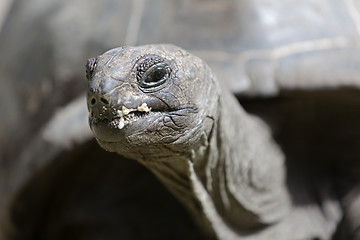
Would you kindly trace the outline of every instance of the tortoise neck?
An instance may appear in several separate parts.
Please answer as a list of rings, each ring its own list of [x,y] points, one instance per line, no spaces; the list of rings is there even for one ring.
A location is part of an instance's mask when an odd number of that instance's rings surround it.
[[[229,223],[237,229],[250,229],[277,222],[285,216],[289,208],[289,200],[285,183],[285,172],[284,157],[280,149],[274,141],[269,128],[262,120],[245,112],[236,99],[225,90],[221,95],[217,109],[219,109],[212,135],[208,144],[209,148],[208,155],[202,158],[202,162],[195,163],[195,171],[213,201],[218,213]]]
[[[233,96],[224,91],[221,96],[216,107],[218,111],[213,114],[214,123],[206,144],[206,151],[197,151],[204,154],[194,158],[194,172],[201,185],[205,189],[204,193],[208,194],[216,209],[217,214],[227,223],[238,229],[252,229],[277,222],[286,215],[290,207],[290,203],[285,185],[285,173],[284,158],[282,153],[272,137],[269,129],[265,123],[257,117],[247,114]]]
[[[195,175],[193,165],[189,157],[185,157],[186,154],[175,157],[171,157],[171,161],[141,161],[141,163],[155,174],[155,175],[176,198],[185,206],[200,229],[201,229],[210,237],[216,239],[217,235],[212,225],[211,220],[206,214],[206,207],[194,188],[196,188],[193,184],[201,184]]]
[[[242,230],[252,229],[277,222],[286,214],[289,207],[289,202],[285,185],[283,157],[282,153],[272,139],[269,129],[261,120],[246,113],[235,99],[229,94],[223,93],[215,107],[216,111],[211,112],[203,124],[211,127],[205,131],[200,138],[199,142],[185,152],[172,152],[169,159],[162,161],[140,161],[154,173],[177,198],[186,206],[199,226],[211,235],[221,234],[223,228]]]

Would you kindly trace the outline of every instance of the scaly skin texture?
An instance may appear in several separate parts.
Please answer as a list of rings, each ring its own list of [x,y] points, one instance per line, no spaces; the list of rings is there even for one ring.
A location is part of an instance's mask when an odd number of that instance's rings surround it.
[[[283,155],[272,139],[268,127],[259,119],[246,113],[231,94],[222,89],[206,64],[200,59],[175,46],[169,45],[148,45],[139,47],[129,47],[113,49],[96,58],[88,61],[87,74],[89,81],[88,104],[90,115],[90,126],[99,144],[105,149],[138,161],[151,170],[188,209],[201,229],[211,238],[231,239],[248,236],[268,228],[277,228],[275,223],[284,222],[291,206],[287,193],[284,174],[285,170]],[[119,127],[119,109],[135,109],[144,103],[151,109],[149,113],[136,111],[124,117],[125,121],[123,127]],[[310,237],[304,230],[299,237]],[[272,236],[281,236],[280,232]]]

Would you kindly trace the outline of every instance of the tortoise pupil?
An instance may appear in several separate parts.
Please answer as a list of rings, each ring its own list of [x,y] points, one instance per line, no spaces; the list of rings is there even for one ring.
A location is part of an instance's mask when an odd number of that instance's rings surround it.
[[[162,69],[158,69],[153,72],[153,73],[146,77],[145,82],[149,83],[153,82],[157,82],[163,79],[165,75],[165,71]]]
[[[156,72],[155,70],[154,77],[156,81],[158,81],[162,79],[164,77],[165,73],[163,71],[157,70]]]

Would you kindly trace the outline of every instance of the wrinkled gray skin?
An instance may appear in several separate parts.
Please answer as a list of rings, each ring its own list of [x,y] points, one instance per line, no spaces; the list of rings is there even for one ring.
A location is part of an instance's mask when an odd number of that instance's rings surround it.
[[[324,230],[305,226],[307,221],[302,218],[304,226],[299,231],[299,217],[291,206],[285,185],[285,171],[283,155],[272,139],[268,127],[258,118],[248,115],[228,91],[222,89],[204,61],[173,45],[145,45],[147,46],[117,48],[109,51],[95,59],[89,59],[87,67],[87,76],[89,80],[88,105],[90,116],[90,126],[100,145],[107,150],[137,160],[151,170],[188,209],[199,226],[209,237],[223,239],[251,239],[253,231],[257,233],[256,239],[287,239],[290,235],[297,239],[317,237],[328,238],[333,230]],[[121,130],[118,126],[119,116],[115,113],[123,107],[135,109],[145,102],[151,109],[150,113],[133,112]],[[166,70],[161,79],[154,77],[154,65]],[[334,225],[333,219],[326,224]],[[266,227],[259,232],[259,228]],[[144,83],[145,79],[150,82]]]

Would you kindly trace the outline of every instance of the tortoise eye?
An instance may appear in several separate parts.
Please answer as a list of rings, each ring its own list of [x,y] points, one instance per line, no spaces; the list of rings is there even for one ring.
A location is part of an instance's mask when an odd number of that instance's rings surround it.
[[[154,87],[158,86],[162,84],[168,79],[170,71],[169,67],[165,64],[163,63],[159,63],[157,64],[156,64],[151,67],[145,72],[140,80],[140,86],[146,88]]]

